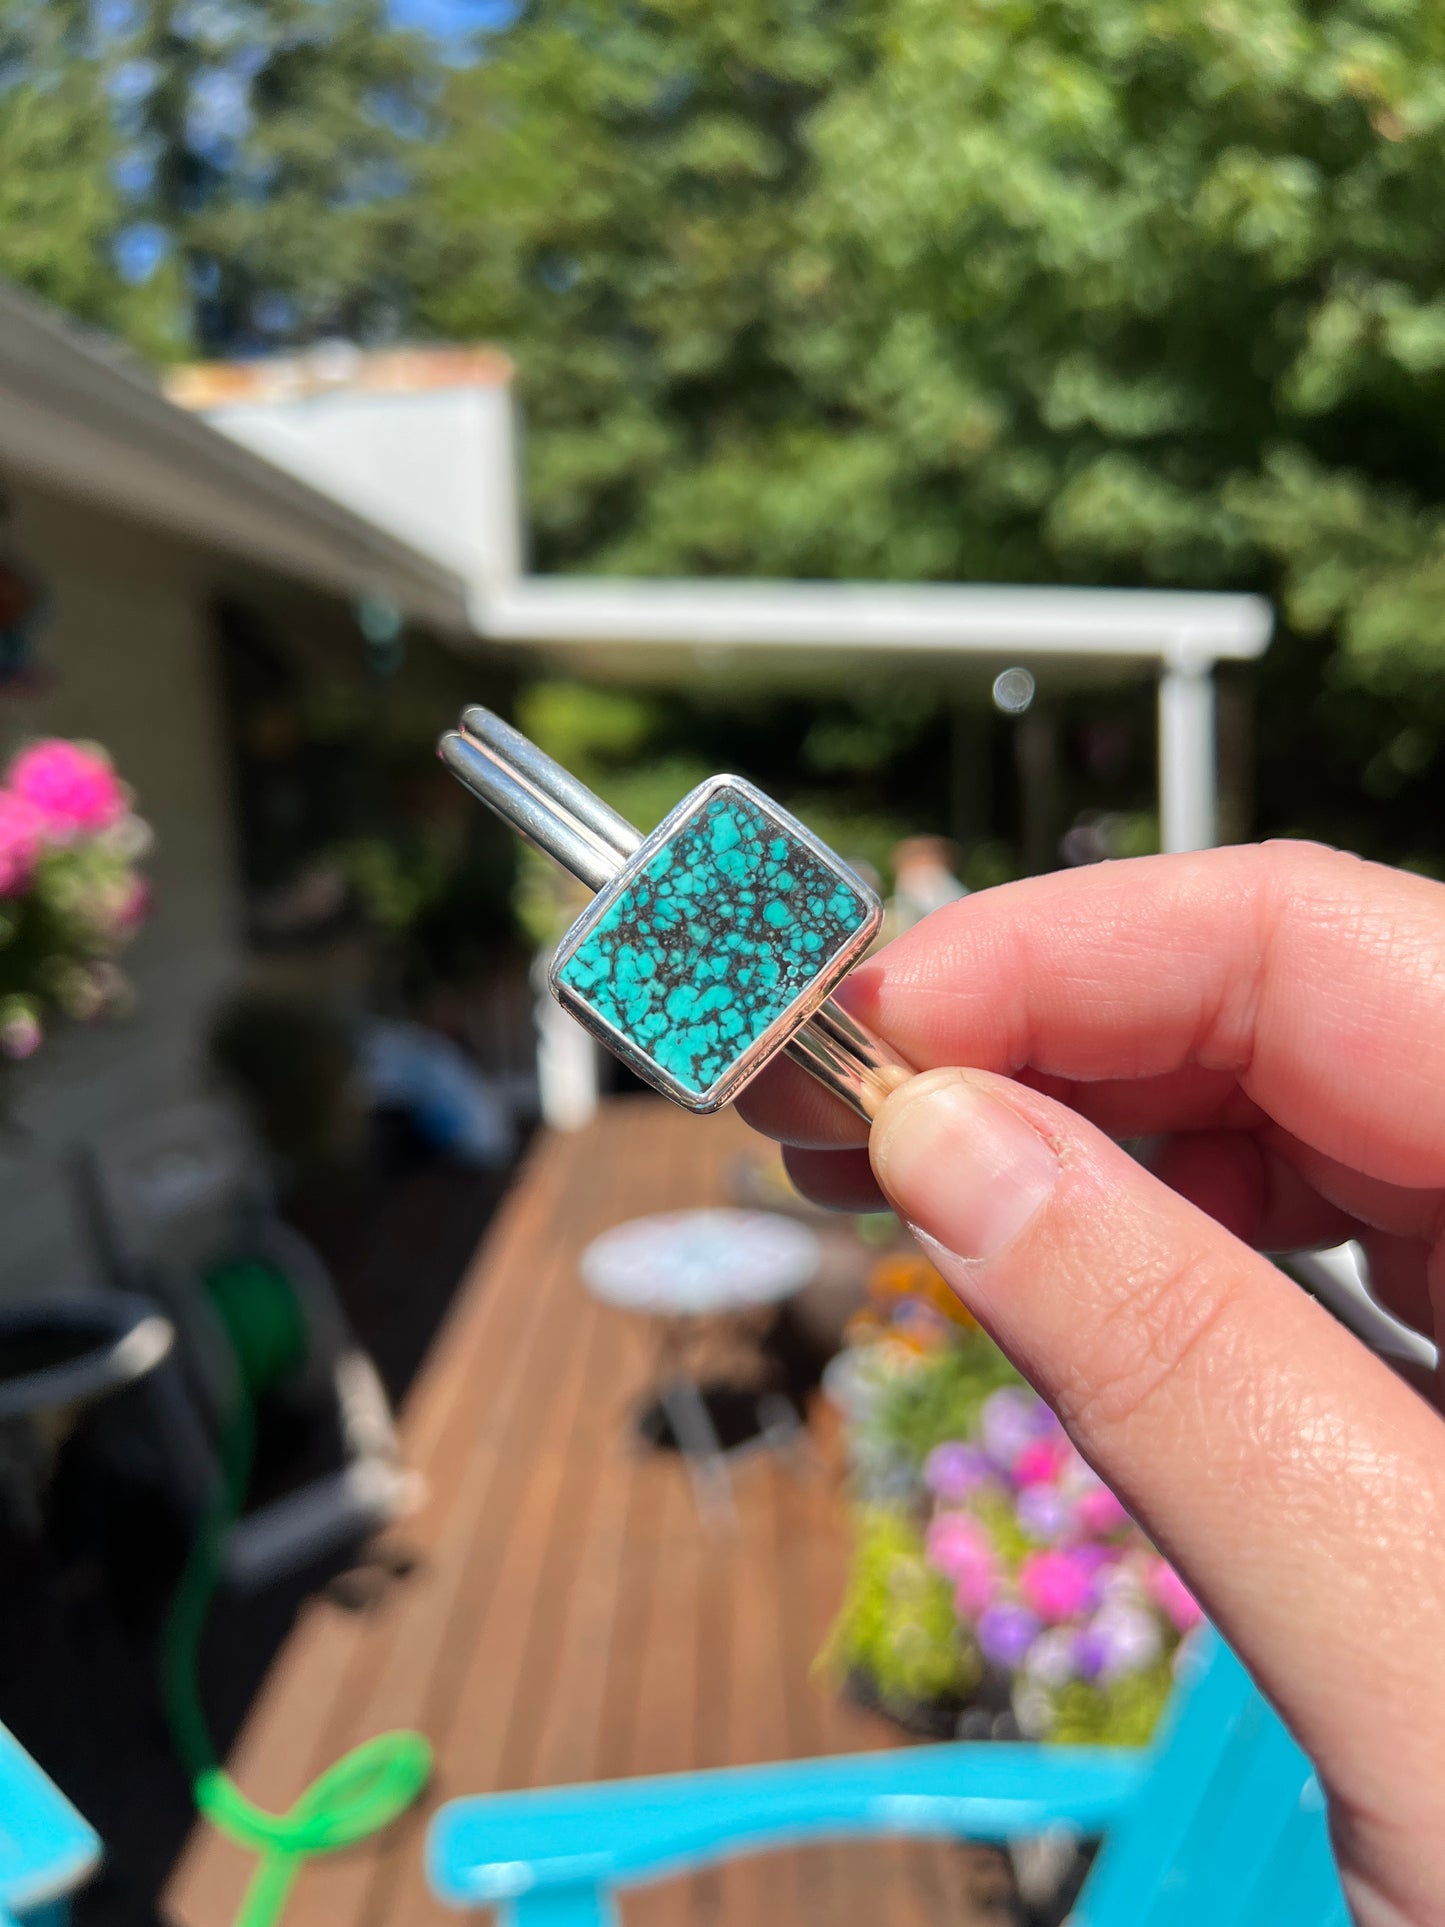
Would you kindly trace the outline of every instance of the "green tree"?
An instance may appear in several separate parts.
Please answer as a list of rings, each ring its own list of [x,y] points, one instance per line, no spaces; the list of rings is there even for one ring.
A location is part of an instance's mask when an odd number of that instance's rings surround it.
[[[130,78],[121,113],[136,190],[135,218],[154,225],[179,264],[191,297],[194,342],[207,354],[300,344],[331,335],[364,342],[393,337],[410,323],[416,227],[409,195],[413,159],[429,127],[441,72],[436,49],[422,36],[390,27],[383,0],[223,0],[136,0],[111,55]]]
[[[531,487],[545,562],[606,569],[1252,586],[1275,594],[1288,624],[1261,677],[1262,814],[1266,827],[1300,827],[1433,865],[1445,858],[1445,482],[1445,225],[1445,12],[1415,0],[855,0],[757,0],[731,10],[669,0],[628,8],[533,0],[486,61],[454,82],[454,131],[432,180],[440,270],[425,311],[448,332],[496,334],[519,349],[532,429]]]
[[[114,171],[120,144],[109,112],[108,69],[84,0],[0,0],[0,277],[27,288],[84,321],[117,329],[150,354],[173,353],[177,344],[177,289],[172,277],[162,272],[143,286],[129,285],[118,270],[112,247],[127,214]]]
[[[795,246],[795,223],[810,173],[807,117],[861,67],[872,0],[742,0],[730,6],[675,0],[624,8],[612,0],[534,0],[477,64],[455,75],[448,98],[449,136],[436,147],[426,185],[437,250],[423,312],[449,335],[492,335],[517,345],[534,446],[533,507],[543,563],[606,563],[613,545],[634,535],[654,493],[711,463],[734,437],[770,435],[793,412],[787,344],[774,326],[775,286]],[[757,518],[750,517],[734,567],[764,567]],[[631,567],[637,552],[625,545],[618,562]],[[639,560],[663,562],[660,547]]]

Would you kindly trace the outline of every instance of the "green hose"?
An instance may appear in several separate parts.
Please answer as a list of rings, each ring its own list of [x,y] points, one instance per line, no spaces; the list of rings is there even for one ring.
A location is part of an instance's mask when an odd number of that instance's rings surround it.
[[[235,1350],[240,1396],[221,1448],[221,1476],[184,1568],[163,1638],[162,1663],[165,1710],[177,1749],[189,1774],[198,1811],[221,1833],[261,1856],[235,1919],[235,1927],[274,1927],[305,1859],[354,1844],[380,1831],[416,1801],[431,1774],[433,1751],[423,1734],[402,1730],[382,1734],[355,1747],[314,1780],[285,1813],[272,1813],[253,1804],[219,1765],[198,1695],[198,1652],[206,1615],[222,1571],[225,1543],[243,1505],[254,1448],[253,1400],[260,1392],[282,1381],[296,1368],[299,1307],[287,1280],[272,1267],[248,1261],[222,1267],[207,1280],[208,1292]]]

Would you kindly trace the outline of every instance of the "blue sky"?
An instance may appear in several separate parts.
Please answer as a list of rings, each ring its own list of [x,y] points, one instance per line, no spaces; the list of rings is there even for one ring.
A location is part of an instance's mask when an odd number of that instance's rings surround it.
[[[425,31],[444,43],[458,43],[469,33],[479,28],[494,28],[505,23],[517,9],[513,0],[392,0],[391,13],[396,23]]]

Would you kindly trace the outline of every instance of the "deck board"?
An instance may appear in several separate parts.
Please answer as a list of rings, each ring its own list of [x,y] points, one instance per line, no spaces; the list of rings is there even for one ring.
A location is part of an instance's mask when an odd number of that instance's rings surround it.
[[[230,1763],[252,1798],[279,1807],[347,1746],[394,1725],[420,1726],[437,1747],[437,1773],[425,1806],[373,1841],[305,1868],[288,1911],[288,1927],[439,1927],[448,1919],[427,1892],[420,1851],[426,1820],[441,1800],[460,1793],[802,1756],[895,1743],[886,1725],[844,1702],[813,1666],[842,1589],[847,1553],[840,1493],[827,1444],[786,1458],[762,1453],[736,1468],[737,1532],[704,1528],[680,1463],[634,1446],[627,1415],[651,1375],[652,1341],[644,1323],[589,1300],[576,1278],[580,1249],[601,1230],[647,1211],[721,1202],[746,1133],[734,1117],[688,1121],[664,1104],[631,1099],[611,1106],[587,1132],[539,1140],[476,1258],[401,1417],[408,1460],[427,1477],[430,1500],[403,1535],[415,1568],[364,1611],[318,1600],[307,1608],[273,1667]],[[625,1927],[739,1927],[794,1922],[810,1927],[930,1927],[1000,1919],[971,1901],[977,1857],[954,1847],[854,1843],[752,1859],[627,1896]],[[179,1927],[226,1927],[241,1897],[250,1857],[197,1828],[166,1891],[166,1916]]]

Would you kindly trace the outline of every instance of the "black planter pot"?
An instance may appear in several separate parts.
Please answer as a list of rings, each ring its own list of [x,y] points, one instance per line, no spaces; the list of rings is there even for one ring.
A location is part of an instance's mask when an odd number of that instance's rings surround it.
[[[845,1690],[855,1703],[888,1719],[911,1737],[922,1740],[1017,1741],[1023,1738],[1011,1708],[1008,1677],[990,1668],[972,1694],[918,1701],[883,1693],[871,1676],[854,1668],[845,1677]]]

